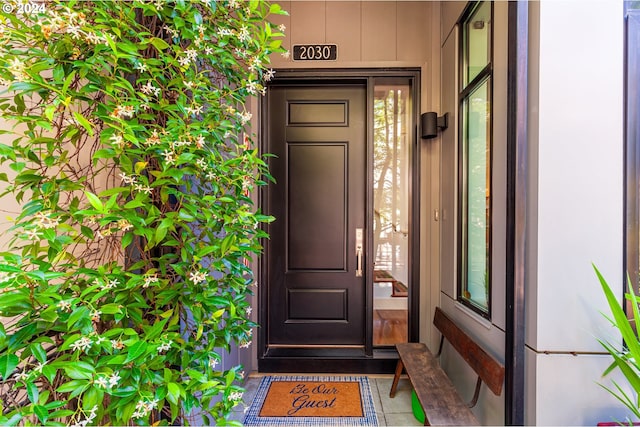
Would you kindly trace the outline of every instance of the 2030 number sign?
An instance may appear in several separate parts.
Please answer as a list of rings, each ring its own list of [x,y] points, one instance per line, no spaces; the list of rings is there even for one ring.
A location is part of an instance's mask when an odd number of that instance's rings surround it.
[[[337,60],[337,45],[333,44],[310,44],[306,45],[293,45],[293,60]]]

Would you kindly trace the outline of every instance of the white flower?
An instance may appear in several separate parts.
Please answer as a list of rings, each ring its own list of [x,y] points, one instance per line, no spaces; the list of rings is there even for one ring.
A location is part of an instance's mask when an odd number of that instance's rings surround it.
[[[174,153],[168,150],[163,150],[165,151],[161,154],[164,156],[165,162],[169,165],[170,165],[176,162],[175,161]]]
[[[124,219],[120,219],[117,223],[119,230],[125,232],[133,228],[133,226],[128,220]]]
[[[100,310],[98,310],[95,309],[91,311],[90,316],[91,320],[96,321],[96,322],[100,320],[100,317],[102,313]]]
[[[246,312],[247,316],[250,316],[252,312],[252,307],[247,307]]]
[[[238,32],[238,39],[243,42],[246,41],[247,41],[250,39],[250,35],[247,27],[243,25]]]
[[[188,107],[186,108],[186,112],[191,115],[197,115],[201,113],[202,113],[203,108],[202,106],[194,103],[192,107]]]
[[[212,55],[213,53],[213,48],[208,46],[206,47],[205,47],[204,51],[206,55]]]
[[[243,113],[239,113],[241,124],[244,125],[250,121],[252,117],[252,113],[248,112],[241,112]]]
[[[118,176],[122,179],[123,183],[128,185],[137,183],[136,182],[136,177],[134,176],[128,176],[126,173],[122,172]]]
[[[29,374],[25,371],[20,371],[22,372],[17,372],[14,376],[15,381],[24,381],[28,379],[29,378]]]
[[[283,24],[282,24],[278,25],[278,27],[279,31],[284,33],[286,29],[286,26]]]
[[[135,411],[132,415],[132,418],[140,418],[144,417],[150,413],[150,412],[157,407],[158,400],[154,399],[153,400],[145,401],[141,400],[137,402]]]
[[[170,349],[173,342],[170,339],[169,341],[163,342],[157,349],[158,353],[162,353],[167,351]]]
[[[253,81],[249,81],[246,87],[247,91],[251,94],[256,95],[257,91],[257,83]]]
[[[182,57],[178,59],[179,64],[183,67],[187,67],[190,63],[191,62],[188,57]]]
[[[250,62],[250,69],[254,69],[256,70],[260,67],[262,63],[259,57],[255,56],[257,57],[252,58],[252,59]]]
[[[116,350],[120,350],[124,348],[124,343],[120,340],[111,340],[111,344],[112,348]]]
[[[290,55],[290,53],[288,50],[286,51],[282,53],[281,52],[281,56],[285,59],[289,59]]]
[[[108,386],[106,377],[102,376],[100,376],[94,380],[94,384],[98,386],[106,389]]]
[[[90,338],[86,337],[83,337],[78,340],[77,340],[73,343],[72,343],[70,347],[75,351],[76,350],[84,351],[90,348],[92,344],[92,342]]]
[[[205,159],[201,158],[199,158],[196,162],[197,165],[202,169],[206,169],[207,167],[207,163]]]
[[[140,89],[142,93],[148,95],[152,94],[157,97],[160,94],[161,90],[153,85],[150,81],[143,85]]]
[[[205,281],[206,279],[206,275],[205,273],[200,271],[195,271],[197,272],[192,272],[189,274],[189,278],[194,284],[198,284]]]
[[[59,220],[56,218],[50,218],[42,212],[38,212],[36,215],[36,223],[37,227],[43,228],[46,229],[50,229],[54,228],[59,225]]]
[[[242,399],[243,393],[241,392],[234,392],[230,393],[229,399],[232,401],[238,401]]]
[[[251,341],[246,341],[242,343],[241,342],[240,348],[249,348],[251,344]]]
[[[271,81],[273,78],[275,74],[275,72],[273,69],[269,69],[264,73],[263,78],[266,81]]]
[[[79,26],[73,25],[68,25],[66,30],[68,34],[69,33],[72,34],[72,38],[77,39],[81,38],[80,37],[80,33],[81,29]]]
[[[144,281],[143,288],[146,288],[150,286],[150,285],[157,284],[159,281],[157,274],[153,274],[151,275],[147,275],[144,277]]]
[[[122,135],[120,134],[115,134],[110,137],[110,139],[111,143],[121,148],[124,146],[124,140]]]
[[[111,289],[119,285],[119,281],[116,279],[112,279],[102,287],[102,290],[106,290]]]
[[[16,57],[9,64],[7,68],[13,75],[17,81],[24,81],[28,79],[28,76],[25,71],[25,62]]]
[[[37,241],[41,240],[41,236],[40,235],[36,229],[31,229],[25,231],[26,238],[31,241]]]
[[[142,72],[146,72],[148,69],[146,64],[144,63],[138,62],[134,67],[134,68],[142,73]]]
[[[147,194],[151,194],[153,189],[152,188],[148,186],[144,186],[140,184],[135,184],[134,187],[135,190],[139,192],[142,192]]]
[[[184,52],[186,56],[190,61],[194,61],[197,57],[197,51],[194,49],[188,49],[184,51]]]
[[[118,385],[118,383],[121,378],[118,371],[116,371],[108,378],[108,382],[110,387],[114,387]]]
[[[209,362],[209,366],[214,370],[219,363],[219,361],[218,360],[214,358],[210,358]]]
[[[61,310],[70,312],[71,310],[71,305],[68,301],[62,300],[58,302],[57,307]]]

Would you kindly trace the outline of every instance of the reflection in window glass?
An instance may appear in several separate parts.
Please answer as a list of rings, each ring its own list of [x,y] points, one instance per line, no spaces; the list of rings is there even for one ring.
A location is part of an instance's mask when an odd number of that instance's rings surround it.
[[[409,267],[408,263],[409,249],[409,203],[410,167],[409,138],[411,126],[410,85],[382,84],[377,83],[375,87],[374,106],[374,171],[373,196],[374,210],[373,239],[375,259],[374,269],[373,346],[383,346],[408,341],[408,302]]]
[[[465,23],[465,37],[466,69],[464,83],[465,85],[471,82],[485,67],[490,62],[491,54],[491,6],[489,2],[483,2]]]
[[[491,271],[491,145],[492,113],[491,109],[492,63],[491,45],[492,41],[492,2],[479,2],[475,6],[461,24],[462,32],[460,51],[461,68],[461,85],[459,90],[460,112],[459,169],[460,167],[458,228],[460,239],[458,258],[458,276],[457,299],[463,304],[485,317],[490,318]]]
[[[463,297],[475,305],[484,308],[488,307],[488,277],[489,268],[488,261],[490,226],[490,174],[490,105],[488,97],[488,80],[474,90],[464,102],[465,160],[463,165],[466,178],[466,186],[463,203],[463,215],[465,227],[463,234],[466,246],[466,258],[463,266],[466,286],[463,292]]]

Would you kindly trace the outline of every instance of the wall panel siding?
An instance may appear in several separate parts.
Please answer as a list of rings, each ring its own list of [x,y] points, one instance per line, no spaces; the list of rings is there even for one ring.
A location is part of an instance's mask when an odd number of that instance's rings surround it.
[[[425,58],[426,52],[421,52],[415,45],[415,40],[429,40],[431,26],[429,21],[432,11],[433,2],[423,2],[422,1],[398,4],[397,9],[397,60],[404,61],[419,61]],[[423,49],[428,49],[428,46],[419,46]]]
[[[392,61],[397,59],[397,55],[396,46],[397,42],[396,23],[397,16],[396,11],[396,2],[362,2],[362,59],[365,61]]]
[[[287,28],[283,46],[290,50],[292,45],[310,43],[330,43],[338,45],[338,59],[334,61],[294,61],[290,58],[286,59],[279,55],[272,55],[271,63],[274,68],[312,68],[361,67],[422,67],[433,60],[437,61],[439,57],[433,55],[437,47],[434,43],[438,43],[439,25],[440,4],[428,1],[290,1],[280,2],[282,8],[288,12],[289,16],[273,15],[271,20],[275,25],[284,24]]]
[[[326,11],[325,2],[319,1],[292,1],[289,8],[290,13],[292,18],[290,23],[289,34],[291,34],[291,39],[295,41],[300,40],[301,43],[326,43],[326,27],[325,23],[326,15]]]
[[[361,2],[350,1],[352,2],[326,2],[326,43],[338,44],[338,56],[341,61],[360,61],[361,59],[361,12]]]

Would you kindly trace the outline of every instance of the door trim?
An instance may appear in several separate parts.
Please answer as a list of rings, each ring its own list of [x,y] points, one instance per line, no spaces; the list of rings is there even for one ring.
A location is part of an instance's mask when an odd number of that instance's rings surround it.
[[[411,159],[413,171],[410,184],[411,199],[409,225],[412,234],[409,249],[411,264],[409,271],[410,291],[408,297],[408,341],[413,342],[419,341],[420,241],[420,219],[419,214],[420,184],[420,151],[418,131],[420,100],[420,68],[395,68],[391,69],[276,69],[276,76],[269,85],[306,86],[330,84],[334,85],[349,85],[366,84],[366,157],[366,199],[365,218],[366,224],[373,224],[373,127],[373,103],[374,78],[379,77],[394,77],[410,79],[412,87],[413,111],[413,122],[411,152]],[[390,373],[394,371],[397,354],[394,348],[373,347],[373,264],[365,258],[366,271],[365,312],[365,347],[356,348],[334,345],[334,349],[348,350],[344,355],[330,356],[331,346],[284,348],[269,346],[267,334],[268,311],[267,286],[263,286],[264,292],[259,292],[258,305],[258,323],[265,326],[258,329],[258,371],[263,372],[345,372]],[[259,129],[260,150],[264,153],[267,146],[268,132],[267,95],[260,100]],[[262,255],[258,264],[259,283],[266,284],[269,276],[267,257]],[[368,225],[365,240],[366,250],[365,255],[371,255],[373,248],[373,229]],[[258,204],[262,210],[268,212],[267,199],[267,188],[261,187],[258,196]],[[303,356],[310,351],[317,351],[316,355]],[[268,250],[268,243],[264,243],[265,255]],[[322,358],[325,351],[328,358]]]

